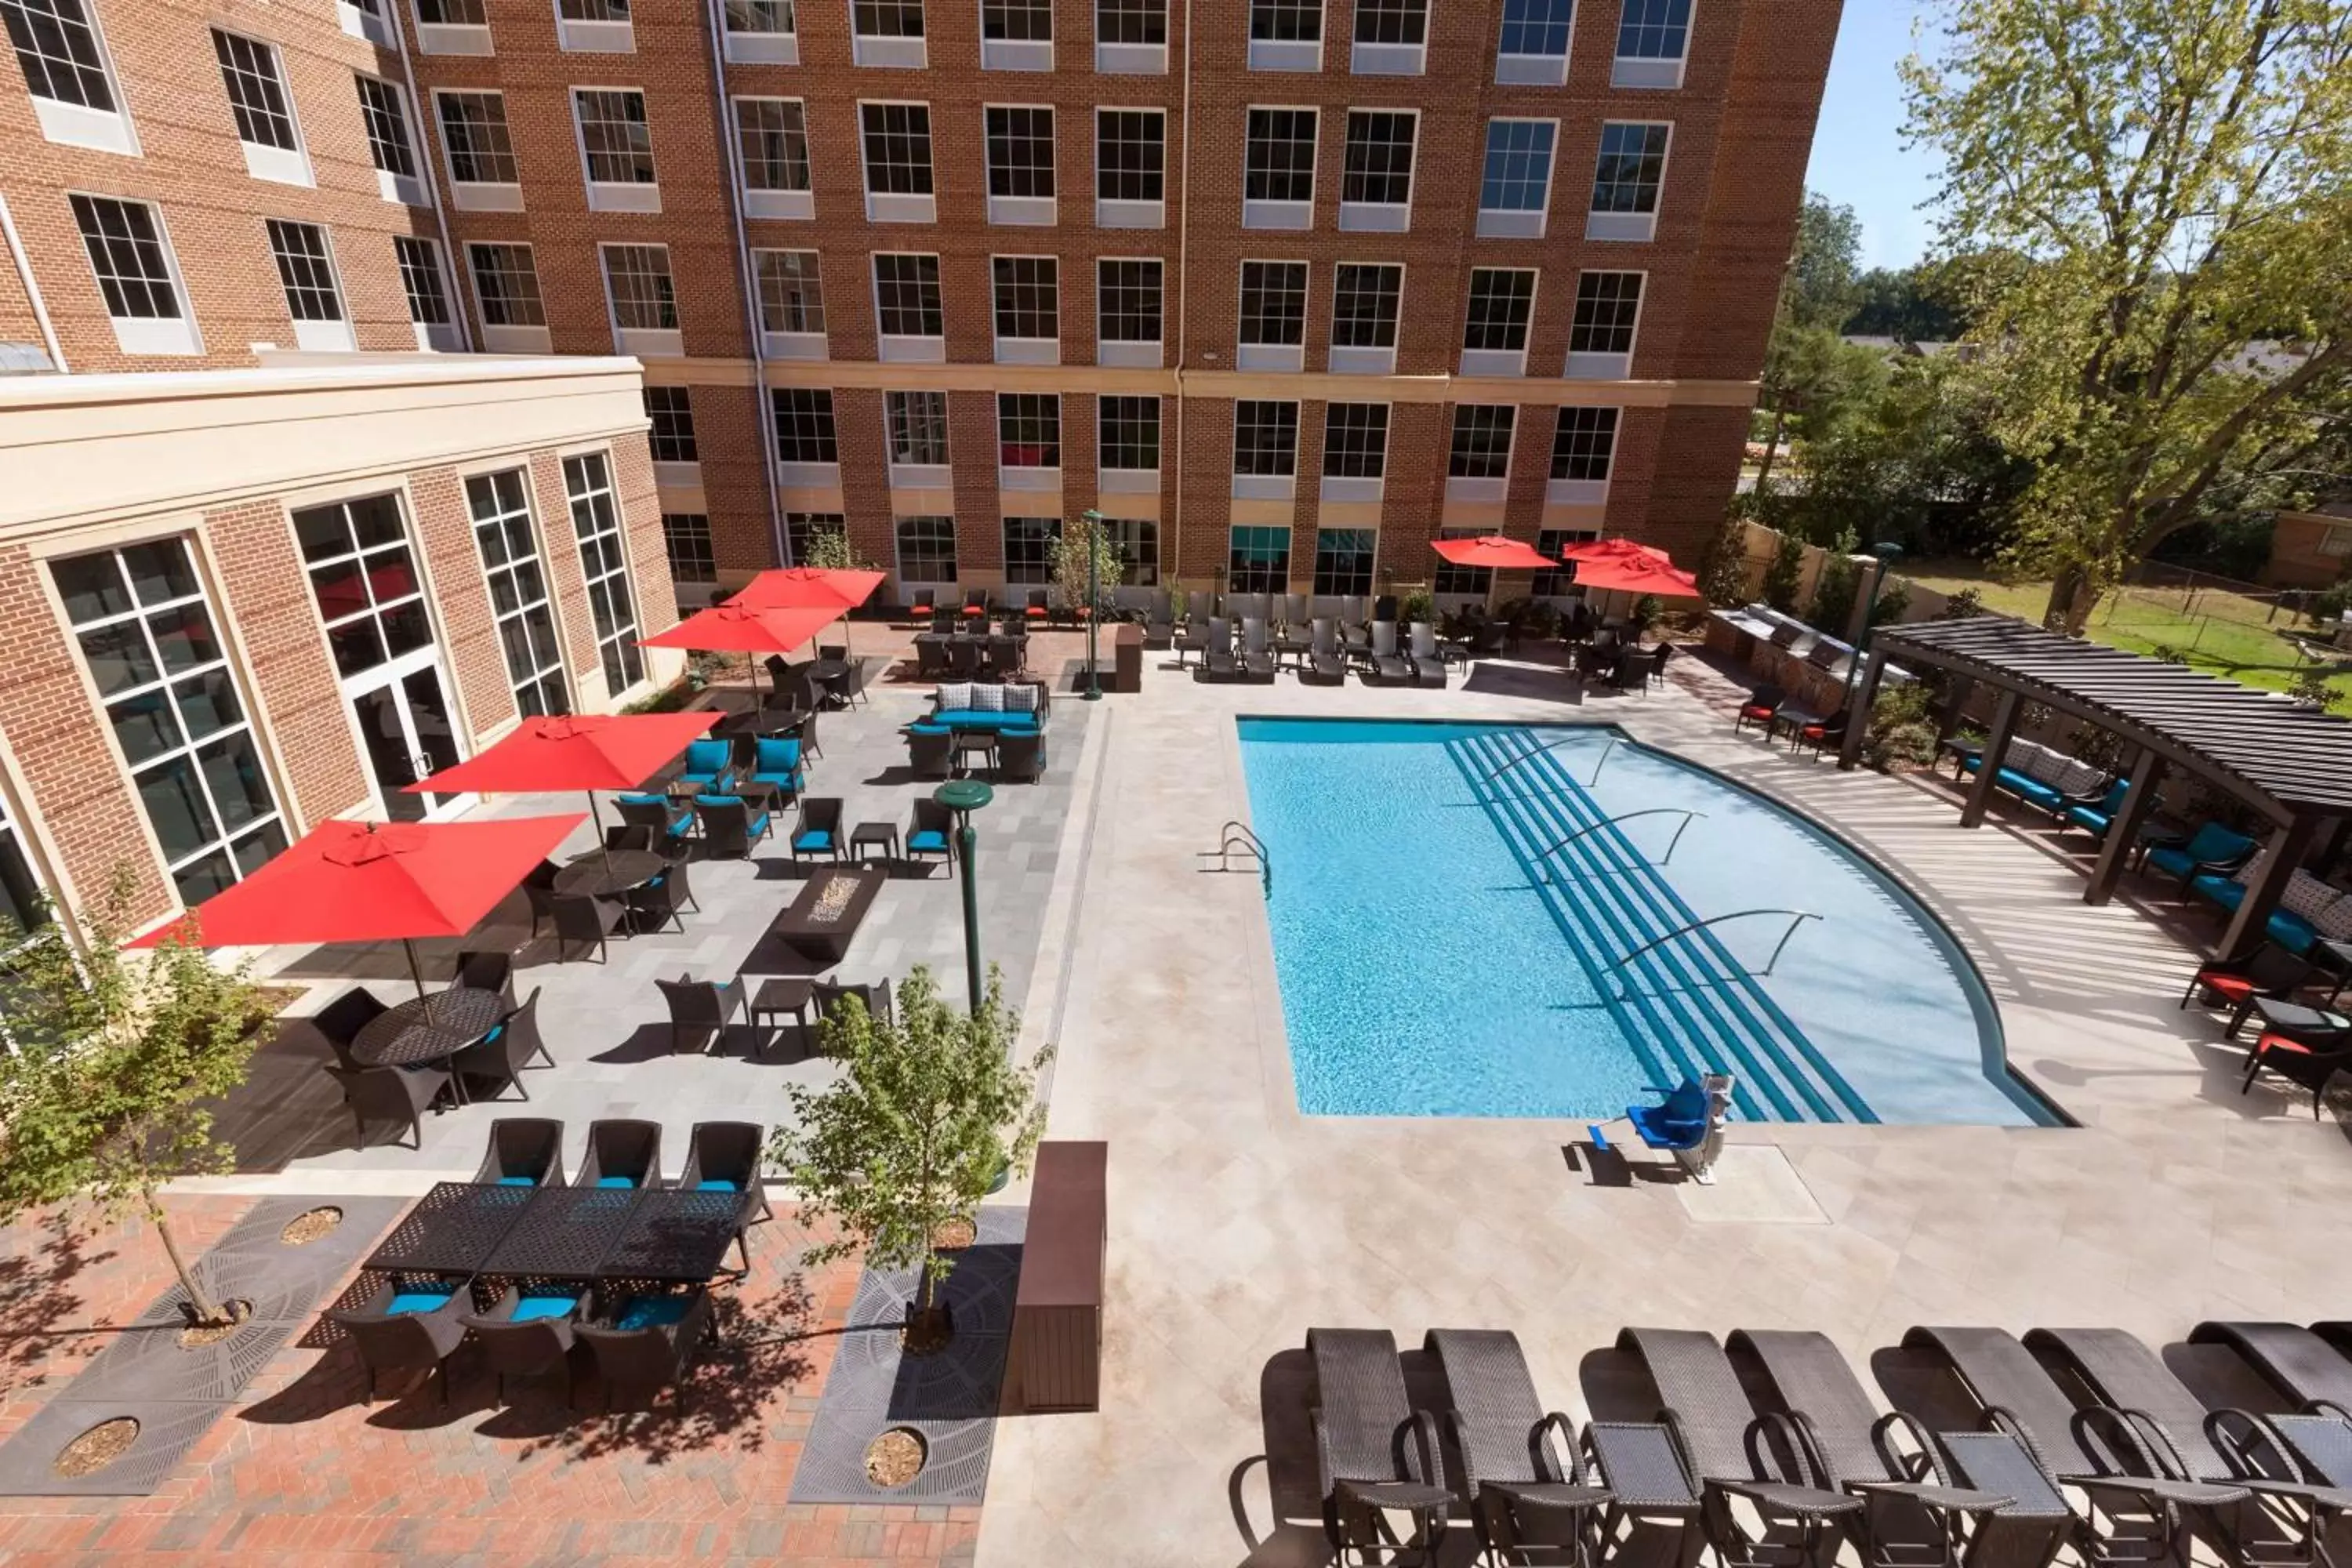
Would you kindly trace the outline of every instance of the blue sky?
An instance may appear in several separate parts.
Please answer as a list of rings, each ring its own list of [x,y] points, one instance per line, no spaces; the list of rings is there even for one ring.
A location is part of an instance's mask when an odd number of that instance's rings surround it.
[[[1895,68],[1911,51],[1913,19],[1929,8],[1922,0],[1846,0],[1807,175],[1808,186],[1855,209],[1864,225],[1863,266],[1902,267],[1920,258],[1934,237],[1929,215],[1917,209],[1934,190],[1938,163],[1924,153],[1902,148],[1899,132],[1904,118],[1902,87]]]

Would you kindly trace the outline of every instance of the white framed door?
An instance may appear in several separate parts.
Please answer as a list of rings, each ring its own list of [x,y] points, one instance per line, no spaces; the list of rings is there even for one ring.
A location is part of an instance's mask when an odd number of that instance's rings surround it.
[[[435,646],[428,645],[341,681],[341,689],[361,739],[362,752],[379,790],[386,816],[394,820],[444,820],[467,811],[478,798],[472,795],[408,794],[406,785],[461,761],[446,677]]]

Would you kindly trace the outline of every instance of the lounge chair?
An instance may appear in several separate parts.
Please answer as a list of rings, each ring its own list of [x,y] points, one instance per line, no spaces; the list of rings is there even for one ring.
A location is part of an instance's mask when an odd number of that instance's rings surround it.
[[[1232,622],[1224,617],[1212,617],[1202,649],[1205,674],[1212,679],[1234,679],[1238,678],[1240,669],[1238,658],[1234,646]]]
[[[1383,684],[1408,684],[1413,679],[1411,663],[1399,654],[1397,645],[1397,624],[1392,620],[1381,620],[1371,624],[1370,647],[1360,657],[1366,679]]]
[[[1370,650],[1369,616],[1364,597],[1342,596],[1339,621],[1344,649],[1350,654],[1360,654]]]
[[[2291,1323],[2209,1321],[2197,1325],[2188,1338],[2192,1345],[2225,1345],[2299,1408],[2325,1403],[2352,1413],[2352,1361],[2341,1346],[2352,1343],[2352,1333],[2334,1342],[2320,1332]]]
[[[1208,645],[1208,634],[1205,621],[1198,616],[1188,616],[1181,627],[1172,632],[1171,644],[1178,656],[1178,668],[1184,668],[1187,657],[1192,654],[1205,654]]]
[[[1413,685],[1443,689],[1448,683],[1445,665],[1432,627],[1426,622],[1413,622],[1409,628],[1410,647],[1409,661]]]
[[[908,623],[919,627],[934,616],[935,590],[928,587],[910,590],[906,608]]]
[[[644,884],[628,891],[625,901],[633,916],[650,922],[653,931],[673,921],[683,931],[683,911],[696,907],[691,889],[689,863],[682,858],[672,860],[665,870]]]
[[[1172,646],[1175,627],[1171,594],[1167,589],[1155,590],[1145,613],[1145,647],[1154,649],[1167,649]]]
[[[422,1151],[421,1115],[453,1081],[451,1072],[438,1066],[410,1068],[382,1067],[351,1068],[331,1066],[324,1070],[340,1084],[355,1123],[355,1149],[364,1150],[367,1123],[372,1121],[407,1124],[415,1150]]]
[[[1727,1338],[1727,1352],[1735,1365],[1755,1368],[1768,1383],[1818,1486],[1860,1495],[1864,1506],[1855,1520],[1855,1538],[1866,1568],[1910,1568],[1927,1562],[1993,1559],[2022,1568],[2046,1563],[2064,1541],[2054,1521],[2000,1518],[2014,1499],[2003,1493],[1951,1487],[1930,1435],[1903,1413],[1882,1415],[1841,1351],[1824,1335],[1814,1331],[1737,1330]],[[1910,1452],[1898,1449],[1892,1436],[1899,1430],[1908,1435]]]
[[[887,1021],[893,1016],[894,1008],[890,986],[882,983],[860,983],[845,984],[819,981],[812,984],[813,997],[820,1020],[832,1016],[847,1000],[855,998],[864,1006],[871,1018]]]
[[[676,981],[656,980],[669,1010],[671,1054],[676,1055],[689,1039],[697,1052],[707,1055],[723,1043],[729,1021],[739,1016],[749,1022],[746,982],[740,976],[728,982],[698,981],[682,973]]]
[[[618,1396],[632,1403],[641,1394],[648,1403],[663,1385],[674,1384],[679,1410],[688,1408],[685,1374],[709,1323],[712,1305],[708,1291],[698,1287],[677,1292],[622,1293],[614,1290],[599,1302],[598,1321],[581,1323],[575,1339],[588,1346],[604,1394],[604,1407],[609,1415]]]
[[[1318,684],[1341,685],[1345,682],[1347,665],[1336,624],[1330,617],[1318,617],[1313,622],[1309,645],[1301,667],[1301,678]]]
[[[1000,779],[1034,783],[1041,778],[1046,765],[1045,740],[1042,732],[1033,728],[1025,730],[1006,729],[998,732],[994,772]]]
[[[797,738],[782,739],[760,738],[755,741],[752,768],[748,783],[765,787],[784,798],[795,797],[806,788],[803,742]]]
[[[1271,682],[1276,679],[1276,668],[1265,621],[1258,618],[1247,618],[1242,622],[1244,643],[1240,657],[1244,677],[1251,681]]]
[[[354,1308],[330,1310],[326,1316],[349,1334],[368,1373],[363,1403],[373,1404],[382,1373],[392,1372],[425,1373],[436,1384],[438,1404],[447,1404],[446,1360],[465,1340],[472,1300],[465,1279],[429,1276],[395,1276],[383,1279],[367,1299]]]
[[[1661,661],[1659,649],[1636,647],[1624,648],[1617,657],[1612,678],[1612,686],[1621,690],[1634,690],[1646,694],[1649,684],[1660,668]]]
[[[659,1188],[662,1184],[659,1163],[661,1127],[657,1122],[641,1120],[603,1119],[589,1123],[585,1156],[572,1184],[576,1187],[619,1188]]]
[[[1801,747],[1810,747],[1818,760],[1828,749],[1843,747],[1849,729],[1851,713],[1843,708],[1826,720],[1801,723],[1793,728],[1791,741],[1792,752]],[[1658,651],[1662,657],[1667,649],[1663,644]]]
[[[2095,838],[2104,840],[2115,816],[2120,813],[2129,788],[2129,778],[2119,776],[2112,781],[2105,791],[2095,799],[2071,799],[2060,815],[2064,824],[2084,829]]]
[[[945,645],[934,639],[919,639],[914,646],[917,661],[917,675],[920,679],[938,679],[945,678],[947,671]]]
[[[557,1120],[540,1118],[500,1118],[492,1122],[484,1159],[473,1180],[477,1184],[527,1185],[564,1185],[562,1154],[563,1123]]]
[[[678,1190],[730,1192],[742,1194],[742,1207],[735,1236],[746,1272],[750,1268],[745,1233],[749,1226],[772,1219],[761,1173],[766,1130],[755,1123],[734,1121],[697,1122],[692,1130],[685,1165],[677,1184]]]
[[[1862,1499],[1769,1473],[1767,1447],[1756,1439],[1759,1423],[1721,1345],[1705,1331],[1629,1328],[1619,1332],[1617,1348],[1642,1360],[1656,1387],[1665,1424],[1704,1494],[1703,1526],[1724,1568],[1757,1568],[1796,1561],[1827,1568],[1844,1527],[1863,1512]],[[1728,1505],[1734,1496],[1745,1500],[1765,1521],[1764,1534],[1752,1537]]]
[[[1455,1496],[1447,1485],[1437,1425],[1429,1412],[1410,1405],[1393,1338],[1387,1330],[1309,1329],[1306,1347],[1314,1363],[1318,1392],[1310,1414],[1318,1454],[1319,1488],[1327,1538],[1344,1563],[1353,1544],[1391,1545],[1374,1537],[1374,1516],[1382,1511],[1410,1512],[1417,1524],[1413,1541],[1423,1563],[1433,1561]]]
[[[1511,1331],[1489,1330],[1431,1330],[1423,1345],[1444,1372],[1452,1403],[1445,1415],[1473,1506],[1473,1521],[1483,1550],[1496,1561],[1517,1561],[1523,1543],[1575,1544],[1580,1563],[1594,1561],[1599,1511],[1612,1500],[1608,1489],[1584,1483],[1573,1423],[1559,1412],[1546,1412],[1538,1401],[1520,1345]]]
[[[2178,883],[2183,903],[2189,899],[2192,882],[2200,876],[2216,875],[2226,879],[2252,857],[2258,847],[2253,839],[2210,819],[2200,825],[2185,844],[2161,845],[2150,850],[2145,863],[2153,874]]]
[[[929,797],[919,797],[914,801],[904,843],[905,853],[909,861],[920,856],[937,855],[948,865],[951,877],[954,873],[954,857],[952,849],[953,814],[949,807]]]
[[[2284,1000],[2311,980],[2315,972],[2310,963],[2265,940],[2247,952],[2208,963],[2195,971],[2179,1005],[2184,1010],[2192,999],[2209,995],[2232,1010],[2224,1037],[2234,1037],[2257,996]]]
[[[507,1405],[509,1377],[535,1377],[559,1372],[564,1373],[564,1399],[570,1396],[570,1362],[577,1314],[589,1291],[586,1283],[531,1281],[504,1284],[498,1300],[488,1311],[464,1315],[463,1323],[472,1334],[485,1367],[497,1376],[497,1404]]]
[[[1776,685],[1767,684],[1753,689],[1740,705],[1735,723],[1735,734],[1753,722],[1766,729],[1768,739],[1789,699],[1785,689]]]
[[[740,796],[704,795],[696,798],[695,810],[701,830],[707,857],[750,859],[754,845],[767,837],[773,825],[771,809],[753,810]]]
[[[790,850],[795,862],[822,854],[837,862],[842,858],[844,801],[838,797],[806,797],[802,804],[799,824],[790,837]]]
[[[1938,1355],[1985,1413],[1987,1428],[2022,1442],[2054,1493],[2059,1483],[2081,1489],[2090,1500],[2090,1512],[2073,1514],[2069,1539],[2084,1562],[2093,1565],[2147,1563],[2167,1559],[2186,1568],[2190,1520],[2239,1505],[2249,1495],[2243,1488],[2132,1471],[2105,1442],[2090,1438],[2091,1418],[2081,1417],[2074,1403],[2022,1342],[2002,1329],[1922,1326],[1906,1331],[1903,1349]],[[2025,1503],[2025,1479],[1968,1472],[1969,1459],[1947,1441],[1947,1451],[1964,1470],[1964,1482],[2012,1491]],[[2102,1533],[2096,1519],[2104,1509],[2116,1529]]]
[[[2310,1091],[2315,1121],[2321,1119],[2326,1094],[2337,1076],[2352,1072],[2352,1030],[2337,1030],[2318,1034],[2272,1028],[2261,1035],[2249,1057],[2241,1089],[2242,1095],[2250,1091],[2259,1074],[2267,1070]]]

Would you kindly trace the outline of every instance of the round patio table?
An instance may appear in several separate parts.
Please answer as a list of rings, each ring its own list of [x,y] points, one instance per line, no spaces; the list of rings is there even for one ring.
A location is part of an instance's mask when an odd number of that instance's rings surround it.
[[[348,1047],[352,1059],[366,1068],[418,1066],[442,1061],[475,1044],[503,1020],[509,1011],[502,993],[488,988],[455,986],[444,991],[397,1004],[362,1027]],[[453,1087],[459,1103],[465,1103],[462,1084],[453,1077]]]
[[[650,850],[614,850],[608,852],[593,850],[568,864],[553,878],[552,889],[557,896],[614,897],[645,885],[664,872],[669,862],[662,856]]]

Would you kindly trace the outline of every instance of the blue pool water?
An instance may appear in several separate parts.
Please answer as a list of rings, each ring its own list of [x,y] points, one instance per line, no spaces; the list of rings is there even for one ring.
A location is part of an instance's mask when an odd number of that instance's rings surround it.
[[[1242,718],[1241,735],[1255,829],[1269,847],[1274,871],[1268,903],[1298,1102],[1307,1114],[1609,1118],[1691,1070],[1728,1070],[1738,1081],[1738,1114],[1759,1120],[2029,1124],[2055,1119],[2005,1071],[1993,1005],[1948,934],[1889,879],[1804,820],[1702,769],[1641,747],[1610,729]],[[1804,911],[1769,976],[1758,976],[1792,918],[1763,914],[1669,935],[1694,921],[1757,908]]]

